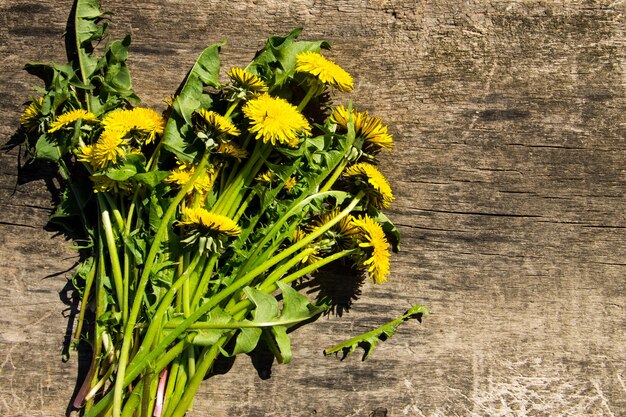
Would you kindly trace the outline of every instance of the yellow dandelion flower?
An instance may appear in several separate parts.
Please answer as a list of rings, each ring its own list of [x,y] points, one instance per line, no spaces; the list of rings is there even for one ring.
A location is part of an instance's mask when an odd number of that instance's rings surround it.
[[[351,76],[341,67],[317,52],[308,51],[296,55],[296,72],[304,72],[314,76],[323,83],[335,87],[341,91],[348,92],[354,88],[354,84]]]
[[[93,167],[94,166],[93,159],[94,152],[96,145],[97,144],[92,144],[88,145],[82,146],[78,149],[77,155],[77,159],[81,162],[85,162],[89,164]]]
[[[256,134],[256,139],[262,139],[264,143],[270,142],[273,146],[277,143],[284,144],[290,144],[301,135],[309,136],[311,133],[311,128],[307,120],[297,109],[297,108],[284,99],[264,94],[247,102],[242,108],[245,115],[250,121],[249,131]]]
[[[171,171],[169,176],[165,178],[165,182],[181,187],[187,184],[191,179],[195,172],[195,166],[190,164],[181,164],[178,168]],[[214,184],[216,175],[214,168],[209,168],[196,179],[192,187],[187,194],[191,194],[195,192],[202,194],[206,194],[211,190]]]
[[[154,141],[156,135],[162,135],[164,131],[166,123],[165,119],[160,114],[153,110],[148,108],[138,108],[133,109],[131,112],[131,120],[133,124],[132,129],[137,130],[147,135],[145,139],[144,143],[148,144]]]
[[[392,135],[388,133],[387,126],[383,124],[382,119],[369,115],[367,111],[363,112],[358,112],[353,110],[352,113],[356,136],[364,140],[365,151],[374,152],[380,149],[391,150],[394,146]],[[339,106],[334,109],[330,117],[330,121],[346,128],[349,120],[348,110],[343,106]]]
[[[120,136],[119,132],[112,131],[103,131],[95,145],[90,152],[90,164],[96,169],[103,169],[111,165],[114,165],[123,160],[126,155],[126,151],[124,148],[126,141]]]
[[[305,238],[306,236],[306,232],[302,229],[298,227],[296,230],[294,230],[292,237],[292,242],[296,242],[301,240]]]
[[[197,113],[201,118],[203,122],[206,126],[217,134],[226,134],[234,136],[239,136],[241,133],[237,127],[227,118],[213,111],[208,111],[204,109],[200,109]]]
[[[37,127],[39,118],[41,117],[41,108],[43,101],[43,97],[37,99],[32,101],[29,105],[24,111],[20,117],[20,124],[29,131],[33,130]]]
[[[221,142],[218,147],[216,152],[221,155],[227,156],[238,160],[239,162],[243,159],[248,157],[248,152],[235,143],[229,142]]]
[[[131,110],[121,109],[115,110],[107,114],[102,121],[105,131],[116,132],[120,136],[125,136],[132,131],[139,133],[142,137],[142,142],[147,144],[153,142],[157,134],[160,135],[164,132],[166,122],[162,116],[154,110],[146,108],[135,108]]]
[[[379,223],[368,216],[360,216],[353,220],[353,225],[362,231],[359,236],[359,246],[366,252],[366,256],[361,265],[367,269],[370,277],[377,284],[385,282],[390,270],[390,254],[388,248],[389,245],[387,241],[383,230]]]
[[[105,175],[93,175],[89,177],[94,182],[94,192],[111,192],[115,193],[128,194],[132,189],[132,184],[128,181],[116,181],[110,178]]]
[[[383,174],[373,165],[366,163],[358,163],[349,167],[342,173],[342,177],[348,181],[355,188],[354,191],[364,191],[371,204],[378,208],[387,208],[394,199],[391,188]]]
[[[191,226],[196,228],[203,232],[221,234],[229,236],[238,236],[241,232],[241,230],[237,224],[231,219],[225,216],[215,213],[210,212],[202,208],[183,208],[182,213],[182,218],[179,222],[180,225],[187,226]]]
[[[254,94],[258,94],[263,93],[268,91],[268,88],[264,81],[257,76],[241,68],[232,68],[227,74],[231,79],[234,87],[238,89],[244,90]]]
[[[297,137],[291,139],[287,142],[287,146],[294,149],[299,147],[300,143],[300,139]]]
[[[307,264],[311,264],[317,261],[321,260],[319,250],[316,249],[307,256],[302,259],[301,262]],[[291,240],[293,244],[305,238],[307,234],[303,229],[297,228],[294,232]],[[311,242],[307,247],[310,248],[312,244]]]
[[[101,123],[105,130],[112,131],[117,131],[121,135],[125,135],[131,131],[135,126],[135,121],[133,115],[132,110],[121,109],[117,109],[110,112],[104,116]]]
[[[352,246],[354,238],[361,232],[353,223],[354,217],[351,215],[347,215],[332,227],[325,233],[326,237],[335,241],[338,247],[345,249]],[[338,216],[340,212],[340,208],[336,208],[331,211],[322,214],[312,222],[309,228],[311,232],[323,226]]]
[[[180,187],[184,186],[187,183],[191,180],[192,175],[192,171],[184,167],[180,167],[172,171],[171,171],[168,177],[166,177],[165,182],[176,185]]]
[[[291,192],[297,184],[297,180],[296,178],[292,176],[286,181],[283,187],[288,193],[292,193]]]
[[[48,129],[48,133],[52,133],[59,130],[68,125],[72,124],[78,120],[82,120],[88,122],[97,122],[98,120],[94,114],[83,109],[78,109],[69,111],[58,116],[55,121],[50,124],[50,128]]]
[[[256,181],[260,182],[264,184],[270,184],[276,180],[276,176],[271,171],[267,171],[257,175],[256,180]]]
[[[349,115],[348,110],[345,106],[341,105],[334,108],[329,118],[331,122],[339,125],[345,128],[347,127],[349,119]],[[357,114],[357,113],[353,108],[352,111],[353,123],[355,119]]]
[[[387,126],[385,126],[380,118],[369,116],[367,111],[359,114],[356,120],[355,127],[358,136],[363,138],[366,149],[375,150],[381,149],[390,150],[393,148],[393,142],[392,135],[388,133]]]

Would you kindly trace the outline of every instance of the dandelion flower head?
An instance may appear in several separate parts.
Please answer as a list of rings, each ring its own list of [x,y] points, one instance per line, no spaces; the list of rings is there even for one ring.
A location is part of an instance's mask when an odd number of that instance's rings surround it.
[[[185,186],[190,181],[195,172],[195,166],[191,164],[181,164],[179,167],[171,171],[169,175],[165,180],[168,183],[181,187]],[[215,181],[216,174],[213,168],[209,168],[198,176],[194,182],[192,187],[189,191],[188,194],[195,192],[202,194],[208,193],[212,188]]]
[[[105,131],[115,132],[122,137],[128,135],[131,131],[135,131],[144,136],[143,141],[147,144],[153,142],[157,134],[159,135],[163,134],[165,127],[165,121],[162,116],[152,109],[144,108],[135,108],[131,110],[123,109],[115,110],[109,113],[103,118],[102,123]]]
[[[262,95],[247,102],[242,108],[245,115],[250,121],[249,131],[256,134],[256,139],[261,139],[265,143],[269,142],[273,145],[280,144],[289,145],[297,141],[300,135],[310,136],[311,132],[311,127],[306,119],[297,109],[297,108],[284,99],[277,97],[273,97],[267,94]]]
[[[38,125],[38,120],[41,116],[41,106],[43,102],[43,97],[37,99],[32,101],[24,111],[20,117],[20,124],[28,130],[32,130]]]
[[[353,90],[354,84],[351,76],[341,67],[317,52],[308,51],[296,55],[296,72],[304,72],[313,75],[323,83],[335,87],[341,91],[348,92]]]
[[[374,206],[378,208],[388,208],[394,198],[389,184],[383,175],[374,165],[366,163],[358,163],[348,167],[341,176],[354,186],[356,191],[365,191],[367,197]]]
[[[221,142],[217,148],[216,153],[222,155],[230,157],[236,159],[240,161],[243,159],[248,157],[248,152],[237,144],[230,142]]]
[[[239,136],[241,133],[237,127],[227,118],[214,111],[209,111],[204,109],[200,109],[197,113],[201,118],[204,125],[217,134],[226,134],[234,136]]]
[[[389,134],[387,126],[383,124],[382,119],[369,115],[367,111],[363,112],[352,110],[352,120],[354,124],[355,132],[356,136],[362,138],[365,143],[366,150],[373,151],[380,149],[392,150],[393,146],[393,139],[391,134]],[[347,129],[349,118],[348,110],[343,106],[339,106],[334,109],[330,117],[330,121],[337,124]]]
[[[182,213],[182,218],[179,222],[180,225],[186,226],[190,226],[197,229],[202,232],[220,234],[228,236],[238,236],[241,232],[241,230],[237,224],[230,218],[216,213],[210,212],[202,208],[183,208]]]
[[[133,128],[147,135],[145,139],[146,144],[153,142],[155,139],[156,135],[162,135],[165,129],[166,122],[162,116],[154,110],[147,108],[138,108],[140,107],[132,109],[132,119],[134,123]]]
[[[105,175],[93,175],[89,177],[94,182],[94,192],[109,192],[127,194],[132,190],[132,184],[128,181],[117,181],[110,178]]]
[[[64,113],[58,116],[55,121],[51,123],[48,132],[52,133],[61,129],[66,126],[70,125],[79,120],[90,122],[97,122],[98,120],[94,114],[83,109],[76,109]]]
[[[325,235],[329,238],[334,240],[340,248],[346,249],[352,245],[354,238],[361,232],[353,223],[354,217],[349,214],[341,219],[341,220],[330,228]],[[336,208],[321,215],[312,222],[310,226],[310,231],[312,232],[328,223],[340,214],[340,208]]]
[[[235,67],[230,70],[227,74],[232,81],[233,87],[250,93],[254,95],[264,93],[268,91],[268,87],[262,79],[244,69]]]
[[[390,270],[390,254],[388,248],[389,245],[387,241],[382,226],[369,216],[360,216],[353,220],[353,225],[362,231],[359,238],[359,246],[367,253],[366,257],[362,262],[363,267],[367,268],[369,275],[377,285],[386,281]]]
[[[286,181],[283,187],[288,193],[291,193],[297,184],[297,178],[292,176]]]

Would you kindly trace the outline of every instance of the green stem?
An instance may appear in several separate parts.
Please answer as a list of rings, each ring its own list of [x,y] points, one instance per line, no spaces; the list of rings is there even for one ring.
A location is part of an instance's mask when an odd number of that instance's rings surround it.
[[[123,276],[121,269],[114,235],[108,209],[104,208],[105,204],[102,197],[98,193],[98,202],[101,209],[101,214],[102,224],[105,236],[108,251],[110,259],[116,294],[118,305],[122,313],[124,323],[127,314],[124,310],[124,305],[128,303],[125,302]]]
[[[261,141],[257,141],[254,149],[246,163],[235,175],[233,170],[229,176],[235,176],[227,181],[226,189],[215,204],[212,210],[217,213],[222,213],[226,215],[231,205],[243,186],[250,172],[257,163],[262,157],[265,149],[264,145]]]
[[[230,105],[227,111],[224,116],[224,117],[228,119],[241,100],[242,99],[238,98]]]
[[[130,204],[126,218],[125,224],[124,235],[127,236],[129,235],[131,230],[132,220],[136,207],[137,200],[139,196],[139,192],[142,188],[139,184],[135,190]],[[146,171],[149,172],[153,171],[156,167],[155,161],[157,160],[163,141],[160,139],[150,159],[146,165]]]
[[[85,279],[85,285],[83,295],[81,302],[81,306],[74,335],[75,341],[78,341],[82,332],[83,325],[89,297],[96,273],[98,266],[98,262],[94,259],[91,267]]]
[[[169,221],[175,213],[178,206],[204,169],[209,157],[209,152],[205,152],[193,175],[188,183],[183,186],[166,211],[162,219],[151,246],[145,262],[141,277],[136,289],[131,311],[126,323],[116,378],[114,390],[113,413],[113,417],[120,417],[126,367],[129,357],[130,346],[133,332],[142,304],[146,286],[157,254],[160,248],[162,239],[169,225]]]
[[[307,92],[305,96],[300,103],[297,108],[299,112],[302,112],[306,106],[312,98],[318,95],[323,91],[324,87],[323,83],[312,81],[315,83],[310,85]]]
[[[238,220],[242,217],[249,205],[252,201],[256,194],[255,192],[250,192],[244,201],[240,204],[238,209],[232,219],[234,222],[238,222]]]
[[[271,152],[272,148],[266,145],[261,150],[261,156],[256,163],[245,176],[243,183],[240,187],[234,194],[231,200],[225,210],[226,215],[232,218],[235,214],[242,201],[247,193],[251,193],[249,186],[260,170],[265,163],[267,158]]]
[[[220,353],[220,348],[234,335],[234,331],[224,335],[213,345],[209,348],[205,350],[204,355],[199,363],[195,374],[186,385],[184,394],[176,406],[171,416],[172,417],[184,417],[189,408],[198,389],[200,384]]]
[[[85,397],[86,400],[91,400],[110,377],[113,372],[115,367],[114,366],[110,366],[108,370],[104,376],[93,386],[89,392]]]
[[[171,401],[173,394],[175,386],[175,382],[178,376],[180,365],[178,360],[176,360],[171,364],[166,389],[164,396],[161,415],[164,415]]]
[[[122,417],[134,417],[136,416],[135,412],[141,403],[141,401],[143,394],[144,388],[143,384],[137,384],[133,389],[131,394],[130,394],[129,398],[124,405],[122,412]]]
[[[163,415],[165,417],[171,417],[175,409],[178,402],[183,395],[187,388],[187,382],[189,378],[188,371],[186,367],[185,354],[178,358],[178,362],[180,362],[177,375],[174,386],[174,391],[173,391],[169,400],[168,406]]]
[[[322,188],[321,187],[320,192],[325,192],[329,190],[334,184],[339,177],[340,177],[349,161],[348,160],[347,158],[343,158],[342,162],[336,167],[332,175],[326,182]]]
[[[132,368],[138,373],[142,371],[146,364],[153,360],[173,341],[181,334],[186,331],[189,326],[224,300],[251,282],[259,275],[310,243],[319,236],[324,233],[352,211],[364,194],[360,193],[353,200],[348,207],[337,216],[323,226],[307,236],[276,256],[268,260],[245,275],[212,297],[205,303],[200,306],[188,317],[183,320],[177,328],[163,338],[160,344],[153,350],[137,359],[137,366]]]
[[[277,221],[265,235],[261,242],[256,246],[244,264],[240,269],[240,271],[246,271],[252,266],[259,257],[259,253],[264,249],[267,243],[271,241],[280,230],[287,220],[288,220],[294,215],[301,212],[306,206],[310,202],[314,199],[320,197],[324,194],[329,197],[335,195],[340,196],[343,192],[327,191],[324,193],[317,193],[306,198],[302,197],[293,203],[291,208]]]
[[[187,349],[188,357],[188,363],[189,375],[192,376],[195,374],[196,370],[196,364],[195,347],[194,345],[190,345]]]
[[[99,317],[104,313],[106,292],[104,286],[104,280],[100,278],[105,276],[106,272],[103,247],[101,225],[99,225],[98,230],[98,263],[97,261],[99,280],[97,278],[95,318]],[[102,337],[101,326],[96,319],[95,321],[94,328],[94,336],[93,343],[94,349],[92,359],[95,367],[95,362],[101,360],[100,357],[103,342]],[[93,377],[89,385],[92,386],[96,383],[99,372],[99,369],[95,369]],[[88,400],[85,405],[85,412],[89,411],[93,404],[93,400]]]
[[[71,180],[70,172],[62,157],[58,160],[60,171],[62,177],[70,187],[73,196],[79,211],[81,219],[81,223],[84,227],[89,224],[90,224],[87,220],[85,213],[83,209],[84,204],[78,199],[78,192],[74,184]],[[86,233],[88,236],[92,234],[85,228]]]
[[[191,305],[194,308],[199,304],[200,300],[206,293],[208,289],[208,285],[213,274],[213,270],[220,255],[216,254],[212,254],[208,262],[203,271],[192,300]]]
[[[349,249],[328,256],[317,261],[279,280],[280,283],[288,284],[308,274],[313,272],[322,267],[344,257],[352,254],[358,252],[358,249]],[[252,302],[247,299],[241,301],[225,310],[225,312],[231,315],[237,314],[252,306]],[[274,283],[265,282],[260,285],[259,290],[265,293],[271,293],[279,287]]]
[[[157,361],[154,368],[156,372],[160,372],[174,360],[179,357],[188,345],[189,344],[186,340],[182,340],[175,345],[164,355]],[[109,391],[92,409],[85,413],[84,417],[98,417],[104,415],[110,415],[107,411],[111,406],[114,395],[114,391]],[[141,372],[132,370],[126,374],[125,386],[133,382],[133,381]]]
[[[179,293],[178,291],[188,278],[191,273],[195,270],[201,257],[198,256],[193,259],[190,265],[179,277],[173,284],[160,302],[147,330],[144,336],[142,344],[139,350],[141,351],[133,360],[133,362],[139,361],[141,357],[147,355],[151,350],[147,348],[141,349],[145,346],[146,347],[151,346],[154,340],[157,336],[161,327],[161,322],[172,302],[173,298]]]
[[[317,250],[313,247],[310,247],[305,249],[296,256],[292,258],[284,264],[280,266],[267,277],[263,282],[263,284],[269,283],[272,284],[276,282],[280,277],[314,252]],[[236,300],[232,297],[226,307],[227,308],[235,304],[236,304]]]

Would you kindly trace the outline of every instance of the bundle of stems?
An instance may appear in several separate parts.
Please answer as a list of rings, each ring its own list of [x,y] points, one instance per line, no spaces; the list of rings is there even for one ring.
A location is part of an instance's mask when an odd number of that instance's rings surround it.
[[[63,179],[64,192],[51,220],[83,232],[82,261],[72,279],[83,300],[75,331],[76,341],[89,343],[93,351],[91,367],[74,404],[88,416],[183,416],[190,409],[195,393],[220,354],[228,357],[250,352],[259,344],[266,346],[280,363],[290,362],[291,352],[288,330],[332,307],[326,298],[312,301],[292,287],[295,282],[332,263],[339,263],[353,273],[369,276],[377,284],[384,282],[389,274],[389,239],[398,242],[397,230],[382,212],[393,201],[392,189],[376,165],[378,152],[393,149],[393,139],[381,119],[347,105],[331,105],[334,94],[352,91],[353,81],[349,73],[320,53],[330,45],[323,41],[297,41],[300,30],[270,38],[246,68],[230,68],[225,82],[219,82],[221,42],[207,47],[199,57],[162,114],[141,106],[133,91],[126,62],[130,37],[111,42],[106,36],[106,26],[97,1],[76,1],[72,15],[73,41],[68,64],[29,64],[26,69],[44,79],[45,86],[23,112],[20,122],[33,158],[55,163]],[[377,341],[391,336],[400,323],[427,313],[423,306],[415,306],[397,320],[325,351],[348,353],[363,345],[369,354]]]

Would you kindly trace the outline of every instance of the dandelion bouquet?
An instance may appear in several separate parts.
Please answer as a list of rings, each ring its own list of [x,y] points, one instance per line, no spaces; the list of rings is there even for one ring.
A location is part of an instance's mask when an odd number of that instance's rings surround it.
[[[80,262],[72,281],[82,300],[75,331],[76,343],[89,343],[93,352],[90,370],[73,404],[89,416],[183,416],[189,410],[198,387],[220,355],[230,357],[264,346],[283,364],[291,359],[289,329],[333,308],[327,297],[311,300],[294,286],[330,264],[340,265],[349,273],[369,276],[376,285],[385,282],[390,271],[389,242],[397,244],[400,236],[383,211],[393,200],[391,188],[377,166],[377,153],[393,149],[393,139],[381,119],[354,108],[351,103],[333,106],[333,94],[352,91],[353,81],[348,73],[320,53],[330,45],[323,41],[298,41],[299,29],[285,36],[271,37],[246,68],[230,68],[225,84],[219,81],[221,43],[206,47],[162,113],[139,106],[126,64],[130,37],[111,42],[106,36],[106,25],[97,0],[77,0],[73,16],[74,33],[68,33],[70,61],[66,64],[29,64],[26,70],[41,77],[45,83],[19,120],[32,158],[55,164],[63,180],[63,194],[51,219],[84,235]],[[415,306],[399,319],[326,350],[325,354],[353,352],[360,345],[368,356],[377,342],[393,335],[400,323],[428,312],[421,306]]]

